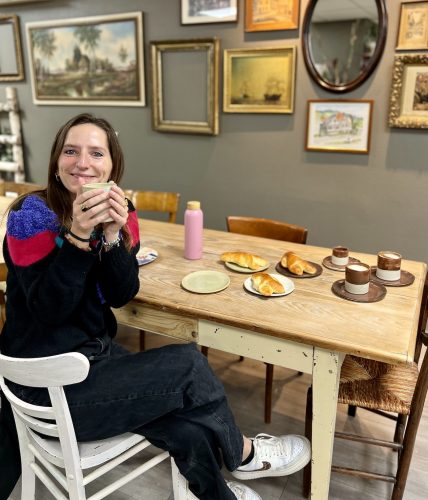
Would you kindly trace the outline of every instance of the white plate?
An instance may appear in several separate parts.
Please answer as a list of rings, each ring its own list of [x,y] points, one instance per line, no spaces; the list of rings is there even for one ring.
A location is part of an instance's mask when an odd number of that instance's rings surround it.
[[[243,273],[254,273],[262,271],[268,268],[270,264],[271,263],[267,263],[267,265],[259,268],[257,269],[252,269],[240,266],[234,263],[225,261],[227,262],[225,262],[226,267],[230,268],[232,270]]]
[[[189,291],[202,294],[214,293],[222,290],[228,287],[230,280],[229,276],[222,272],[206,270],[207,271],[197,271],[189,274],[184,277],[181,283],[182,287]]]
[[[151,248],[147,247],[141,247],[139,251],[136,256],[139,266],[145,265],[155,260],[158,256],[158,252],[155,250]]]
[[[262,294],[253,288],[252,284],[251,277],[247,278],[244,282],[245,289],[252,293],[266,297],[275,297],[287,295],[291,293],[295,288],[294,284],[292,280],[284,276],[277,274],[267,273],[272,277],[277,279],[283,286],[285,290],[283,293],[274,293],[270,296],[266,296]]]

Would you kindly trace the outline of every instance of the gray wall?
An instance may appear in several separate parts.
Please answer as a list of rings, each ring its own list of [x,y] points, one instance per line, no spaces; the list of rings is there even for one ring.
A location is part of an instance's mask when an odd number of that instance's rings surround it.
[[[347,245],[354,251],[375,252],[382,249],[397,250],[409,259],[426,260],[428,253],[428,243],[426,235],[426,194],[428,190],[427,131],[391,129],[386,125],[400,2],[389,0],[389,28],[386,49],[375,74],[360,88],[339,98],[364,98],[375,99],[370,155],[304,152],[307,99],[338,97],[317,87],[308,76],[303,62],[300,41],[301,30],[259,33],[244,33],[243,0],[239,2],[240,12],[238,24],[180,26],[179,0],[54,0],[48,2],[3,8],[2,12],[19,14],[23,34],[26,81],[16,83],[22,112],[26,164],[29,180],[43,184],[46,178],[46,169],[51,141],[59,125],[75,114],[88,109],[110,120],[119,131],[127,162],[127,171],[122,185],[129,188],[180,191],[183,199],[178,221],[181,222],[186,199],[201,199],[207,227],[225,229],[225,217],[229,214],[248,215],[280,219],[306,226],[309,230],[308,243],[330,247],[338,244]],[[159,133],[151,130],[151,108],[148,54],[148,42],[152,40],[196,38],[218,35],[223,49],[297,44],[298,50],[295,107],[293,115],[220,114],[220,133],[218,137]],[[32,103],[24,24],[30,21],[68,18],[130,11],[141,10],[145,13],[146,85],[149,105],[143,108],[118,107],[36,106]],[[308,0],[301,0],[301,23]],[[0,100],[3,100],[6,83],[0,83]]]

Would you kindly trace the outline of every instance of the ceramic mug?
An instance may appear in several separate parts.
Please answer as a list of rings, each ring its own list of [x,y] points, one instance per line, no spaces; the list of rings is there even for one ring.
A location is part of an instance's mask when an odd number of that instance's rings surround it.
[[[102,189],[105,191],[110,191],[111,188],[114,184],[114,182],[108,182],[104,183],[88,183],[82,186],[83,192],[85,192],[96,189]],[[103,221],[104,222],[112,222],[113,220],[109,215],[108,218]],[[108,213],[108,209],[104,212]]]
[[[402,257],[399,253],[390,251],[382,251],[378,253],[376,275],[380,279],[388,281],[395,281],[400,279],[401,275],[401,261]]]
[[[349,250],[347,247],[341,246],[337,246],[332,249],[331,262],[336,265],[340,266],[344,266],[348,264],[349,260]]]
[[[370,274],[371,269],[369,265],[363,263],[359,263],[348,264],[345,270],[345,290],[350,293],[359,295],[368,293],[369,290]]]

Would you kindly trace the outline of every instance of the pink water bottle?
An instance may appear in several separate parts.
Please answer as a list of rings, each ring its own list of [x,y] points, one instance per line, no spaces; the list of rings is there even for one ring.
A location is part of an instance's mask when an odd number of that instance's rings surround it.
[[[185,237],[185,247],[184,254],[185,258],[192,260],[199,259],[202,257],[203,241],[203,213],[200,207],[200,201],[189,201],[187,204],[187,208],[184,215]]]

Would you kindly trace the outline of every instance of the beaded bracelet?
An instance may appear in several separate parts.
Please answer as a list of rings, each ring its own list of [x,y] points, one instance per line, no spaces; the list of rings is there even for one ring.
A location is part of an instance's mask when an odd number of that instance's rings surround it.
[[[106,252],[110,250],[115,247],[117,247],[120,245],[121,239],[122,239],[120,235],[114,240],[110,242],[106,241],[104,234],[102,237],[103,248]]]

